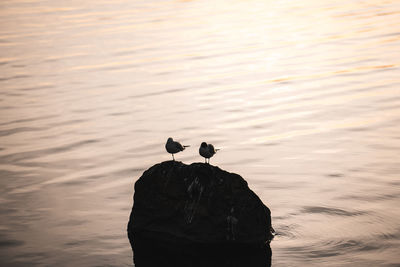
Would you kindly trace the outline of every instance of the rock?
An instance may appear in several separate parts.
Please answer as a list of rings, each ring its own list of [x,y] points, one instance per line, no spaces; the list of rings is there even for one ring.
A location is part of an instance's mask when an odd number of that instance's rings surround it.
[[[142,238],[140,234],[136,234],[133,245],[134,253],[134,266],[137,267],[222,267],[271,267],[271,250],[268,243],[257,246],[229,246],[202,245],[191,243],[178,245],[161,242],[158,240],[146,238]]]
[[[272,238],[270,210],[266,207],[255,193],[249,189],[246,181],[239,175],[224,171],[217,167],[202,163],[195,163],[188,165],[173,160],[154,165],[143,174],[135,184],[134,203],[128,225],[128,236],[135,254],[142,251],[138,244],[146,244],[150,250],[157,248],[148,244],[157,244],[159,251],[164,251],[168,247],[188,249],[195,247],[195,251],[200,248],[228,248],[228,252],[235,248],[255,247],[269,251],[269,242]],[[144,251],[141,255],[145,255]]]

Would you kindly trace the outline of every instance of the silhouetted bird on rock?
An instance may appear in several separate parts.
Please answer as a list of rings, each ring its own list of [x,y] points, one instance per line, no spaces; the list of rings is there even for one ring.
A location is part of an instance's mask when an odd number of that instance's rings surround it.
[[[174,154],[184,150],[187,147],[189,147],[189,145],[182,145],[178,142],[174,141],[173,138],[169,137],[166,143],[165,147],[167,151],[167,152],[172,154],[173,160],[175,160],[174,158]]]
[[[209,163],[210,158],[220,149],[215,149],[213,145],[211,144],[207,144],[206,142],[202,142],[200,147],[199,150],[199,154],[203,157],[205,158],[205,163],[206,163],[210,164]],[[208,158],[208,162],[207,161]]]

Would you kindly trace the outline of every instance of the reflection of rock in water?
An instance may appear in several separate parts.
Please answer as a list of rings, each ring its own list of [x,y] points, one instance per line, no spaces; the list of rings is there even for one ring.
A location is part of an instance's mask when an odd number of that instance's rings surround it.
[[[271,250],[269,244],[262,245],[244,246],[214,245],[187,243],[181,244],[161,242],[155,239],[143,238],[136,234],[134,240],[131,244],[134,251],[134,262],[136,267],[266,267],[271,266]]]
[[[269,244],[272,237],[270,211],[254,193],[249,189],[245,180],[237,174],[229,173],[211,165],[200,163],[186,165],[180,162],[169,161],[155,165],[143,173],[142,177],[135,184],[134,204],[128,225],[128,234],[135,256],[135,265],[139,267],[144,266],[269,266],[271,254]]]

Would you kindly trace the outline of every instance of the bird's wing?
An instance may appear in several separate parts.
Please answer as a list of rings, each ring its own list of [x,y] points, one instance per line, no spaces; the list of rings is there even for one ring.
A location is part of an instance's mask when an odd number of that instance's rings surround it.
[[[213,145],[211,144],[209,144],[208,147],[209,151],[213,153],[215,152],[215,149]]]
[[[184,149],[184,147],[178,142],[175,143],[177,148],[181,151],[185,150]]]

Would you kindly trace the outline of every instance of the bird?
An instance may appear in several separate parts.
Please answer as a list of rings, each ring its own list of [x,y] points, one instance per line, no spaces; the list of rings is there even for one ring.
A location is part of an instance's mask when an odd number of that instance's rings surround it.
[[[175,162],[174,155],[174,154],[179,152],[185,150],[186,147],[191,147],[188,145],[182,145],[178,142],[173,140],[173,138],[169,137],[166,142],[165,147],[167,152],[172,154],[173,159]]]
[[[207,163],[209,164],[210,158],[220,149],[215,149],[213,145],[211,144],[207,144],[206,142],[202,142],[200,147],[199,150],[199,154],[205,158],[205,163]],[[207,161],[208,158],[208,162]]]

